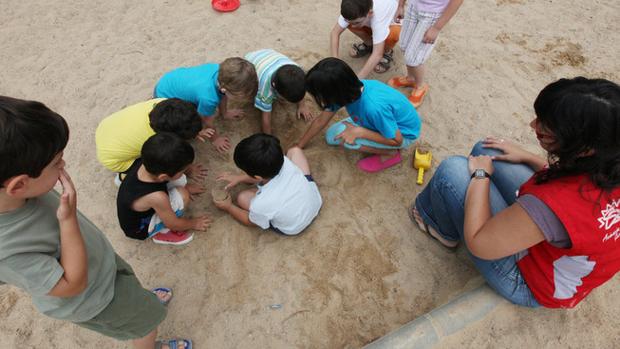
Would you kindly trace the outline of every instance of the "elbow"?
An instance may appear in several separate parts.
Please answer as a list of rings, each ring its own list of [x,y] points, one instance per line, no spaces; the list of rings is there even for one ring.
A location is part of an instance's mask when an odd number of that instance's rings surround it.
[[[77,296],[84,292],[88,284],[88,279],[87,275],[82,278],[78,280],[71,284],[71,285],[66,291],[64,295],[64,296],[68,298]]]

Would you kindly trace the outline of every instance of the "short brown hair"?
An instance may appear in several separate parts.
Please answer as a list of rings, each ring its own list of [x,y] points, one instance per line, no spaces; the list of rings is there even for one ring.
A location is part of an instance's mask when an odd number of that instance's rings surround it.
[[[220,88],[224,88],[234,94],[241,94],[245,96],[255,96],[258,90],[258,80],[256,71],[254,65],[245,59],[238,57],[231,57],[223,61],[220,65],[218,79]]]

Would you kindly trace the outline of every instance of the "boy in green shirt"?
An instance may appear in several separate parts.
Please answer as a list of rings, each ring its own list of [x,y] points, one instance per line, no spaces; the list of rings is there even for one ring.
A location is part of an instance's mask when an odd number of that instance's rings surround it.
[[[129,265],[117,255],[103,233],[77,210],[75,188],[64,168],[63,151],[68,141],[69,131],[64,119],[41,103],[0,96],[0,173],[0,282],[17,286],[31,295],[34,305],[44,314],[57,319],[68,321],[120,340],[132,340],[135,348],[191,348],[191,341],[187,340],[156,342],[157,327],[166,315],[165,305],[173,295],[169,289],[146,290],[140,284]],[[63,188],[60,197],[52,188],[59,181]]]

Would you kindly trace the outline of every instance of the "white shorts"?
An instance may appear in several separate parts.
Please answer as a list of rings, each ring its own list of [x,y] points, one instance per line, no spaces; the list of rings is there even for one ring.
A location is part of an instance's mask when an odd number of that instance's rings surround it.
[[[184,205],[183,198],[180,192],[175,188],[185,186],[187,183],[187,179],[185,175],[176,180],[168,182],[167,186],[169,199],[172,209],[178,217],[183,215]],[[164,225],[162,219],[156,214],[152,214],[148,230],[149,238],[159,233],[166,233],[170,230]]]
[[[435,43],[431,44],[423,43],[422,41],[426,32],[440,17],[443,13],[420,12],[415,9],[415,1],[409,1],[403,21],[400,37],[400,46],[404,53],[406,65],[415,67],[424,63],[428,58],[434,47]]]

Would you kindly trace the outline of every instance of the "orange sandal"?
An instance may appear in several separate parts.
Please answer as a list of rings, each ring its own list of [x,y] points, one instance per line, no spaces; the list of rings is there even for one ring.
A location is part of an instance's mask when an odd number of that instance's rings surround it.
[[[400,88],[404,87],[409,88],[414,88],[416,87],[416,83],[407,79],[407,76],[396,76],[388,80],[388,85],[394,88]]]
[[[422,86],[413,90],[411,94],[408,98],[415,108],[417,108],[422,104],[423,100],[429,89],[429,85],[427,84],[423,84]]]

